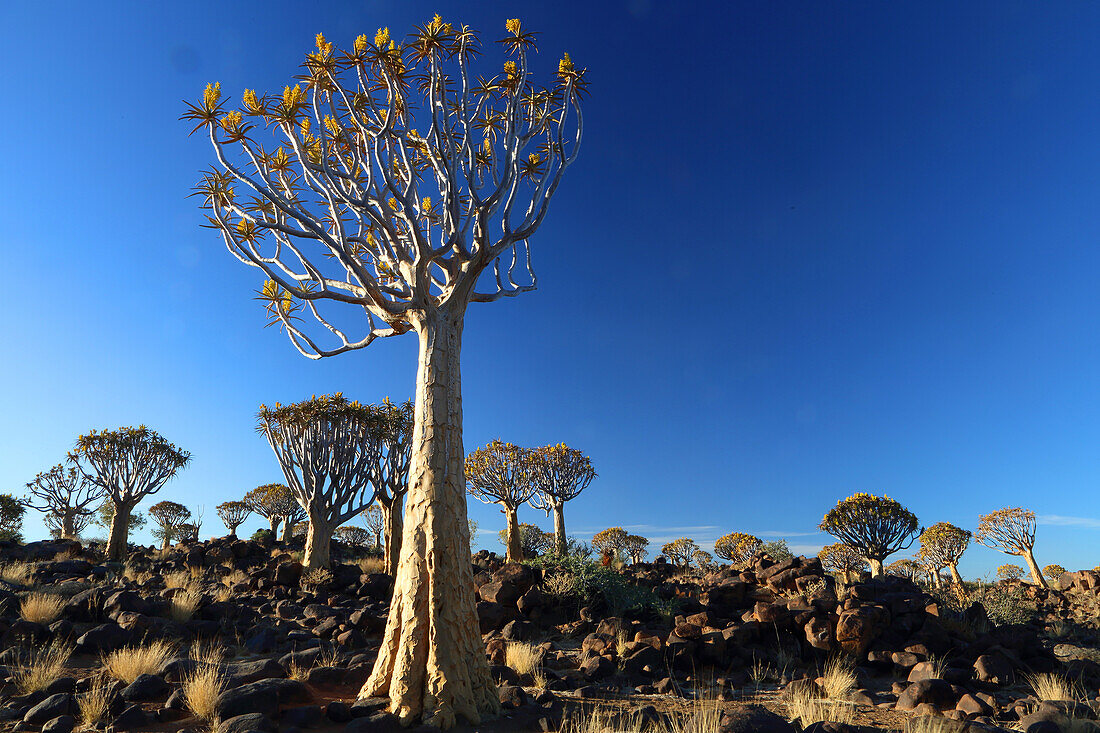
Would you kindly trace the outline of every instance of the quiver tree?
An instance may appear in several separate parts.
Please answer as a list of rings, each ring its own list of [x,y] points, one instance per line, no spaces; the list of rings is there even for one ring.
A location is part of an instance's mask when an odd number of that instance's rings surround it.
[[[692,555],[692,559],[697,568],[700,572],[709,572],[714,566],[714,558],[712,554],[701,549],[696,549]]]
[[[629,535],[622,527],[612,527],[596,533],[593,537],[591,544],[592,548],[604,556],[610,556],[615,557],[627,547]]]
[[[10,493],[0,494],[0,541],[22,542],[22,520],[27,507]]]
[[[996,570],[996,576],[999,580],[1018,581],[1023,577],[1025,571],[1020,566],[1013,564],[1005,564],[1000,566]]]
[[[1042,569],[1042,572],[1045,578],[1050,582],[1055,582],[1066,572],[1066,568],[1057,564],[1049,564]]]
[[[241,500],[222,502],[216,506],[216,512],[219,518],[229,531],[229,537],[235,538],[237,529],[252,513],[252,509],[246,501]]]
[[[750,534],[735,532],[723,536],[716,540],[714,545],[715,555],[719,558],[731,563],[734,567],[743,568],[747,566],[756,554],[762,551],[764,544],[761,539]]]
[[[351,525],[340,526],[335,532],[334,535],[337,539],[346,544],[355,547],[365,547],[371,541],[371,535],[367,530],[362,527]]]
[[[187,507],[175,502],[165,500],[156,503],[148,509],[148,514],[158,526],[152,531],[153,537],[162,540],[162,548],[166,550],[173,541],[179,542],[186,539],[186,529],[185,525],[191,518],[191,512]]]
[[[282,517],[291,514],[298,505],[294,495],[286,485],[279,483],[270,483],[253,488],[243,497],[243,501],[250,507],[253,512],[268,520],[272,538],[276,540],[276,534]]]
[[[107,499],[97,507],[92,521],[98,526],[102,527],[109,532],[113,524],[115,512],[113,502]],[[130,515],[126,528],[127,534],[142,528],[147,522],[145,515],[139,512],[133,511]]]
[[[22,502],[28,507],[44,513],[48,527],[57,532],[57,536],[68,539],[76,539],[95,514],[95,505],[103,498],[104,492],[100,486],[90,481],[74,467],[57,464],[48,471],[39,474],[25,486],[30,496]]]
[[[648,552],[648,547],[650,543],[648,539],[640,535],[628,534],[623,545],[622,550],[629,558],[631,562],[635,564],[643,562]]]
[[[126,427],[111,431],[94,431],[78,437],[75,450],[68,457],[88,481],[100,487],[112,505],[112,518],[106,556],[112,560],[121,560],[125,557],[131,513],[141,500],[157,491],[190,461],[190,453],[170,443],[157,433],[143,425],[136,428]]]
[[[563,508],[565,503],[577,497],[591,482],[596,475],[589,458],[580,451],[562,444],[535,448],[532,475],[535,491],[529,502],[533,508],[543,510],[548,517],[552,512],[554,520],[555,553],[562,556],[566,554],[567,546]]]
[[[382,539],[386,524],[386,517],[382,510],[378,504],[371,504],[362,514],[364,522],[374,541],[373,546],[381,549],[382,545]]]
[[[915,564],[921,573],[925,575],[932,586],[939,589],[942,585],[941,570],[946,566],[942,564],[942,560],[938,555],[927,552],[923,546],[917,552],[914,559]]]
[[[1006,554],[1022,557],[1027,564],[1035,584],[1045,588],[1048,586],[1034,558],[1033,549],[1035,541],[1036,521],[1034,512],[1018,507],[1001,509],[981,517],[974,536],[978,543]]]
[[[696,551],[700,549],[692,539],[686,538],[680,538],[662,546],[662,552],[672,563],[685,569],[689,566]]]
[[[533,452],[509,443],[494,440],[483,448],[477,449],[466,458],[465,467],[468,492],[484,504],[499,504],[507,520],[507,561],[520,561],[524,559],[519,532],[517,509],[531,498],[535,489],[532,479]]]
[[[826,571],[839,574],[845,584],[850,583],[854,575],[862,572],[868,565],[867,561],[858,550],[844,543],[836,543],[823,547],[817,555]]]
[[[374,493],[370,485],[371,469],[380,448],[380,428],[373,409],[369,406],[349,401],[339,392],[284,406],[277,403],[273,409],[262,405],[258,414],[258,429],[267,439],[277,458],[291,492],[309,520],[303,563],[309,569],[328,567],[330,541],[336,528],[360,513],[374,500]],[[283,514],[284,527],[294,527],[295,517]]]
[[[760,551],[777,563],[784,562],[793,558],[794,554],[789,548],[787,541],[783,538],[772,540],[764,543]]]
[[[895,561],[886,566],[884,569],[887,574],[907,579],[915,582],[921,575],[925,573],[925,569],[917,562],[908,558],[904,558]],[[864,566],[867,563],[860,558]]]
[[[530,559],[547,552],[554,546],[554,535],[543,530],[535,525],[525,523],[521,523],[516,527],[521,556],[525,559]],[[498,532],[501,544],[507,547],[510,539],[509,530],[505,529]]]
[[[960,584],[963,582],[957,568],[958,563],[966,550],[972,533],[947,522],[938,522],[930,527],[920,534],[919,540],[921,547],[918,555],[936,568],[937,577],[940,569],[945,567],[949,569],[953,582]]]
[[[371,481],[375,489],[376,500],[381,509],[385,524],[384,562],[387,574],[396,576],[403,531],[403,502],[408,490],[409,468],[411,459],[414,407],[410,401],[400,405],[391,404],[387,400],[375,408],[381,431],[381,446],[372,469]]]
[[[865,493],[858,493],[839,502],[824,518],[819,528],[859,551],[870,565],[872,577],[882,576],[883,560],[895,552],[909,548],[919,533],[917,517],[898,502],[888,497],[878,497]]]
[[[282,526],[280,541],[284,543],[289,543],[295,537],[301,536],[304,533],[298,529],[299,525],[306,521],[308,517],[307,513],[296,502],[287,506],[279,516]]]
[[[260,269],[268,279],[261,296],[300,352],[313,359],[365,347],[376,339],[415,332],[419,343],[413,455],[401,558],[389,620],[375,668],[362,691],[363,696],[389,696],[391,709],[405,724],[417,719],[448,729],[458,715],[474,723],[500,707],[477,628],[465,508],[459,362],[464,318],[470,302],[490,302],[536,288],[527,242],[541,224],[564,173],[579,153],[584,72],[565,54],[549,87],[537,87],[529,75],[528,58],[535,45],[534,34],[510,19],[500,47],[511,57],[502,65],[478,65],[481,43],[471,28],[450,25],[436,15],[398,46],[386,30],[356,39],[351,49],[340,53],[319,34],[299,82],[274,97],[244,91],[241,108],[229,111],[214,83],[183,116],[207,132],[219,165],[197,187],[212,222],[237,260]],[[323,308],[342,302],[365,316],[364,334],[350,336]],[[308,332],[304,319],[316,320],[327,343]],[[491,266],[493,276],[477,288],[481,275]]]

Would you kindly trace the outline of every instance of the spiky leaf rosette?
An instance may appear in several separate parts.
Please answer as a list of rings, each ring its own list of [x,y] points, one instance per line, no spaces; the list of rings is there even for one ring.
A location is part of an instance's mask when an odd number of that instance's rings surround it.
[[[974,536],[978,543],[1010,555],[1023,555],[1035,545],[1036,518],[1033,511],[1016,507],[1001,509],[980,517],[979,524]]]
[[[716,540],[714,548],[716,556],[731,563],[736,566],[744,566],[759,552],[763,549],[764,544],[761,539],[750,534],[734,532],[723,536]]]
[[[819,528],[858,550],[867,560],[880,560],[895,552],[910,547],[918,534],[918,521],[916,516],[897,501],[885,496],[879,497],[866,493],[858,493],[839,502],[824,518]]]

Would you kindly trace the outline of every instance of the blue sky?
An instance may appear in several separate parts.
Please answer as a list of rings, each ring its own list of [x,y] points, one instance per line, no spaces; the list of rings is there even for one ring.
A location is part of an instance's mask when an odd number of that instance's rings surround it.
[[[0,146],[6,307],[0,310],[0,490],[13,491],[63,457],[81,431],[144,422],[194,454],[193,464],[158,495],[207,509],[203,534],[220,530],[213,506],[281,476],[270,450],[253,430],[257,405],[339,390],[364,401],[411,396],[415,338],[387,339],[362,351],[315,363],[299,356],[252,299],[259,275],[231,258],[187,194],[213,154],[177,117],[211,80],[236,99],[245,87],[277,91],[294,74],[318,31],[342,46],[385,25],[397,36],[437,12],[498,38],[510,16],[540,31],[541,60],[548,68],[564,49],[590,73],[584,148],[533,243],[541,290],[509,301],[471,307],[464,340],[465,440],[469,450],[497,437],[526,445],[563,441],[589,452],[600,476],[566,511],[567,528],[583,538],[612,524],[630,527],[658,542],[686,535],[704,544],[731,530],[787,539],[797,550],[814,551],[828,540],[815,527],[835,501],[857,491],[885,492],[911,507],[925,525],[945,520],[973,529],[981,512],[1023,504],[1040,514],[1037,561],[1092,568],[1100,535],[1100,406],[1097,278],[1100,228],[1100,6],[1086,3],[658,3],[651,0],[468,4],[395,1],[342,3],[6,3],[0,11],[0,60],[7,72]],[[981,576],[1009,558],[972,546],[960,569]],[[489,548],[505,521],[495,508],[472,503]],[[520,520],[552,526],[541,513],[526,509]],[[42,536],[41,520],[28,516],[26,534]]]

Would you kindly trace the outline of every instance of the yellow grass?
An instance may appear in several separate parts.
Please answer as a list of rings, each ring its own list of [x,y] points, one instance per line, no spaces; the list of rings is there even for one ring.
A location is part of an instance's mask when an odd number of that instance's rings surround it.
[[[363,574],[367,574],[384,573],[386,568],[384,558],[374,557],[360,558],[356,563],[361,570]]]
[[[225,602],[231,599],[233,595],[232,589],[225,587],[219,587],[214,592],[215,599],[220,602]]]
[[[64,598],[55,594],[36,592],[26,595],[20,605],[20,615],[25,621],[46,625],[51,623],[59,618],[65,602]]]
[[[857,677],[849,659],[842,657],[835,657],[827,661],[823,671],[822,689],[827,700],[838,701],[846,700],[856,685]]]
[[[12,666],[11,679],[22,694],[27,694],[45,689],[64,674],[68,661],[74,649],[71,645],[55,640],[46,646],[29,650]]]
[[[187,587],[181,591],[177,591],[172,597],[169,602],[168,614],[171,619],[178,622],[183,623],[191,619],[201,602],[202,594],[198,588],[194,587]]]
[[[89,690],[77,697],[77,703],[80,715],[80,721],[84,727],[90,729],[95,728],[106,720],[110,701],[110,686],[107,680],[100,676],[93,684]]]
[[[247,583],[249,579],[249,575],[245,572],[239,569],[235,569],[221,578],[221,582],[226,586],[231,587],[238,584]]]
[[[1034,674],[1024,677],[1037,699],[1041,701],[1071,701],[1083,699],[1082,692],[1064,677],[1060,675],[1047,673]]]
[[[35,564],[21,561],[14,562],[0,565],[0,579],[16,585],[24,586],[28,586],[32,585],[32,576],[35,569]]]
[[[539,667],[542,657],[542,649],[532,644],[521,642],[509,642],[505,648],[505,664],[520,675],[533,674]]]
[[[848,725],[854,721],[854,705],[845,701],[820,699],[816,697],[808,690],[801,690],[790,697],[787,702],[788,716],[792,721],[798,721],[803,729],[818,721],[835,722]]]
[[[226,686],[226,681],[219,668],[214,666],[202,665],[193,672],[185,677],[182,683],[183,696],[187,706],[194,716],[204,721],[213,721],[215,717],[218,698]]]
[[[191,585],[192,579],[190,572],[184,570],[167,573],[163,578],[167,589],[178,588],[185,588]]]
[[[142,674],[154,674],[170,659],[174,656],[176,649],[175,645],[163,640],[157,640],[142,646],[129,647],[113,651],[105,656],[102,660],[101,666],[109,675],[128,684],[132,682]]]
[[[195,641],[191,646],[189,653],[189,658],[206,665],[218,665],[222,663],[227,655],[225,647],[218,642],[214,641],[207,642],[199,641]]]

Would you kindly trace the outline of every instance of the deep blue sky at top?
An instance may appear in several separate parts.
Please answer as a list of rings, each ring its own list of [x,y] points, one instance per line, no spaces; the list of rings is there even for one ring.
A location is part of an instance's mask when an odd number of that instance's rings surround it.
[[[498,39],[509,16],[541,31],[539,63],[546,74],[565,49],[590,72],[584,148],[533,243],[541,290],[514,300],[471,307],[464,344],[465,437],[468,450],[496,437],[526,445],[565,441],[590,453],[601,476],[567,511],[568,529],[583,537],[610,525],[632,526],[659,542],[686,534],[703,544],[732,529],[786,539],[805,552],[828,541],[815,527],[832,503],[856,491],[886,492],[912,508],[926,525],[944,519],[972,529],[980,512],[1022,504],[1041,514],[1038,562],[1092,568],[1100,535],[1100,406],[1097,277],[1100,257],[1100,6],[1088,3],[662,3],[651,1],[476,3],[380,2],[5,3],[0,10],[0,61],[5,72],[0,192],[5,306],[0,312],[0,489],[14,490],[61,458],[81,431],[144,422],[194,454],[193,464],[159,495],[207,508],[204,534],[220,531],[213,506],[281,475],[269,449],[253,430],[257,405],[339,390],[364,401],[411,396],[416,341],[410,336],[319,363],[300,357],[252,299],[260,274],[233,261],[187,194],[213,154],[177,117],[211,80],[237,100],[243,88],[281,91],[320,31],[341,46],[384,25],[398,36],[437,12]],[[1009,558],[975,547],[964,558],[963,572],[982,575]],[[494,536],[504,520],[495,509],[474,503],[470,511]],[[42,523],[32,516],[26,534],[41,537]],[[549,522],[529,508],[520,521]],[[494,69],[504,59],[489,43]],[[501,549],[486,533],[478,544]]]

